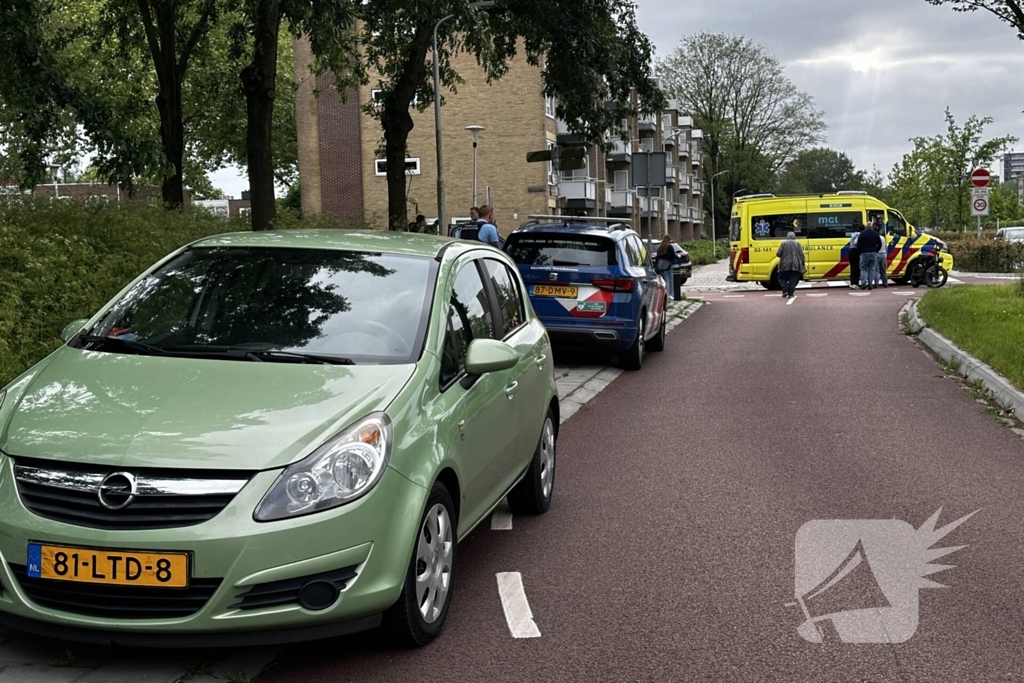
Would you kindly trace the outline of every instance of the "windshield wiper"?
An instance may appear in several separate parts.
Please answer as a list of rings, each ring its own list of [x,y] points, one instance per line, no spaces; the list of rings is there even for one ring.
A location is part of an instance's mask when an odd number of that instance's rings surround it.
[[[287,362],[310,363],[337,365],[355,365],[354,361],[348,358],[295,352],[272,350],[247,350],[244,356],[256,360],[268,362],[282,361]]]
[[[143,354],[163,356],[174,355],[161,348],[137,341],[116,337],[97,335],[82,335],[78,337],[78,344],[87,344],[114,345]]]

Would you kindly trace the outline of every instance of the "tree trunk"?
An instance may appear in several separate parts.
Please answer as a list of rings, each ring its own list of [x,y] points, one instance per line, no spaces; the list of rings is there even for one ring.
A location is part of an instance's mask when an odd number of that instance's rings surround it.
[[[408,137],[414,126],[409,110],[415,95],[417,86],[424,76],[426,69],[426,56],[431,43],[433,23],[418,25],[410,45],[402,72],[393,82],[392,87],[383,104],[381,119],[384,135],[386,151],[388,199],[388,226],[390,230],[403,230],[407,228],[408,221],[405,164]]]
[[[162,201],[169,208],[180,207],[184,202],[183,174],[184,134],[182,103],[182,84],[177,58],[175,2],[163,2],[157,8],[157,29],[159,33],[159,54],[154,55],[159,87],[156,102],[160,118],[160,134],[164,155],[171,168],[165,172],[162,187]]]
[[[272,130],[277,71],[278,41],[281,20],[280,0],[259,0],[255,13],[254,48],[252,62],[241,71],[241,79],[246,98],[247,118],[247,131],[246,138],[251,207],[252,229],[256,231],[273,229],[276,218],[276,202],[274,184],[274,165],[272,155]]]

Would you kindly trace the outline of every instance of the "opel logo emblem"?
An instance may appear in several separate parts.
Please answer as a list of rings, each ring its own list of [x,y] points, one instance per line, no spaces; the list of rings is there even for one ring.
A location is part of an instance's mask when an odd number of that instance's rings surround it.
[[[549,280],[552,281],[557,281],[558,279],[558,274],[553,272],[549,274]]]
[[[108,510],[119,510],[128,506],[136,497],[138,490],[137,480],[134,475],[126,472],[116,472],[108,475],[102,480],[98,492],[98,498],[101,505]]]

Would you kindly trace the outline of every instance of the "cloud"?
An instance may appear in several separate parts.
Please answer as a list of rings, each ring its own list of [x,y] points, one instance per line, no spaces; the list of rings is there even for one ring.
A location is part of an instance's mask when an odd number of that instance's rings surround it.
[[[641,26],[655,42],[659,55],[667,55],[685,36],[701,31],[746,35],[779,58],[795,85],[810,93],[827,117],[829,145],[847,152],[863,168],[877,167],[887,172],[910,148],[909,138],[944,132],[944,109],[949,106],[960,123],[972,114],[994,117],[995,123],[986,130],[992,137],[1009,133],[1024,139],[1024,101],[1017,86],[1024,63],[1024,45],[1013,29],[986,12],[955,13],[948,7],[933,7],[923,0],[865,0],[850,4],[826,0],[695,0],[683,4],[674,0],[639,0],[638,17]]]

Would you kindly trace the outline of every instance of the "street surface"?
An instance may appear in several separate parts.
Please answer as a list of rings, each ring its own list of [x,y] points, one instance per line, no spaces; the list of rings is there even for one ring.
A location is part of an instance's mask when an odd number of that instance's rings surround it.
[[[1024,595],[1018,575],[1024,538],[1024,441],[987,413],[898,329],[898,311],[908,298],[891,289],[860,297],[822,287],[817,299],[800,292],[793,306],[767,296],[717,294],[672,336],[664,354],[651,354],[641,373],[625,373],[562,426],[556,498],[547,516],[513,519],[510,530],[479,529],[461,548],[458,582],[445,633],[430,648],[397,652],[373,632],[333,643],[295,646],[257,680],[263,683],[420,680],[695,681],[810,681],[837,680],[971,681],[1014,680],[1024,677]],[[807,520],[897,518],[917,528],[942,506],[940,525],[981,510],[937,546],[968,546],[943,561],[956,567],[929,577],[949,588],[920,590],[920,622],[916,635],[904,644],[811,644],[796,634],[803,617],[794,601],[794,538]],[[540,637],[514,639],[504,612],[495,576],[518,571]]]
[[[707,304],[675,303],[667,350],[647,357],[640,373],[622,373],[602,358],[560,359],[556,374],[564,407],[555,500],[547,516],[515,519],[503,506],[461,546],[456,586],[445,633],[429,648],[396,652],[379,632],[290,647],[197,652],[115,650],[54,642],[0,630],[0,683],[113,683],[248,680],[266,665],[259,683],[423,680],[738,681],[902,680],[907,681],[1012,680],[1024,677],[1024,596],[1018,576],[1023,544],[1024,442],[943,374],[936,362],[898,331],[899,308],[924,290],[892,287],[868,292],[818,284],[800,289],[791,304],[756,285],[725,283],[722,263],[700,270],[684,290]],[[981,509],[937,547],[969,546],[940,561],[956,568],[929,577],[950,588],[921,591],[918,634],[904,644],[807,643],[796,632],[804,617],[794,602],[794,540],[799,527],[810,520],[895,518],[919,527],[942,506],[939,526]],[[1001,282],[957,274],[961,281]]]

